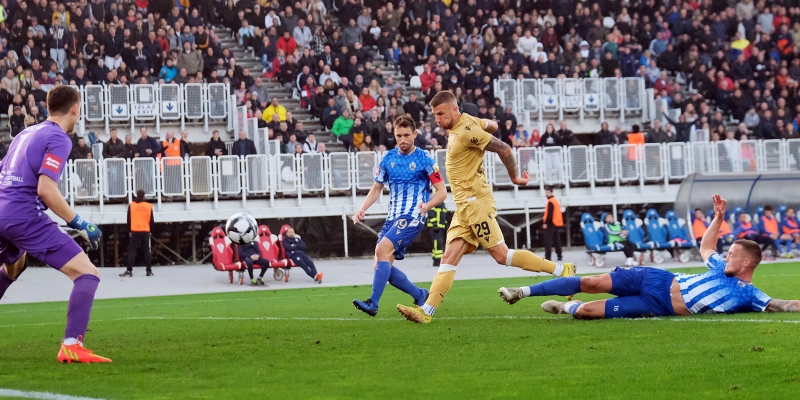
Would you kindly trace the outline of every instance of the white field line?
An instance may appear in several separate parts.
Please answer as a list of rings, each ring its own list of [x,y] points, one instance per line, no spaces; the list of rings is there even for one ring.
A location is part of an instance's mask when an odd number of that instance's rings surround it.
[[[142,316],[140,317],[130,317],[100,320],[91,320],[95,323],[130,321],[144,321],[148,320],[157,321],[356,321],[368,322],[375,321],[397,321],[398,319],[374,319],[346,317],[220,317],[175,317],[153,316]],[[621,319],[630,322],[643,322],[654,321],[713,323],[767,323],[800,324],[800,320],[745,319],[723,318],[660,317],[655,318]],[[528,316],[474,316],[472,317],[437,317],[436,320],[451,320],[455,321],[464,320],[564,320],[570,317]],[[63,325],[63,321],[48,323],[5,325],[1,325],[0,328],[6,328],[51,325]]]
[[[104,309],[111,309],[137,307],[172,305],[195,304],[227,302],[233,302],[259,300],[267,300],[272,301],[277,300],[316,297],[341,296],[350,296],[353,294],[347,293],[336,293],[334,294],[325,294],[292,296],[286,296],[266,297],[262,299],[244,298],[224,299],[170,302],[160,303],[155,302],[151,303],[136,303],[116,305],[111,305],[105,306],[101,305],[92,307],[93,310]],[[62,311],[66,308],[66,304],[58,304],[56,307],[48,309],[40,309],[32,310],[20,309],[4,311],[0,311],[0,314],[8,314],[21,313]],[[451,290],[456,290],[471,289],[489,287],[493,288],[498,286],[495,284],[490,285],[466,286],[453,287]],[[118,299],[103,299],[100,301],[109,300],[120,300]],[[180,296],[190,296],[188,295],[177,295]],[[238,293],[236,292],[228,292],[231,293]],[[145,299],[150,297],[144,297]]]
[[[12,397],[25,398],[49,400],[101,400],[95,398],[72,396],[46,392],[40,392],[24,391],[0,388],[0,397]]]

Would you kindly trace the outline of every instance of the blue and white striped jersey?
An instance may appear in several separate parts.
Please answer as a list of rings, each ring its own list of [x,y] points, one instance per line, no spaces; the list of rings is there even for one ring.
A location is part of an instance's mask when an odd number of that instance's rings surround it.
[[[768,304],[772,299],[759,289],[735,277],[729,277],[724,274],[724,270],[727,264],[721,256],[715,253],[705,262],[710,271],[700,274],[687,274],[675,273],[676,277],[681,289],[683,298],[689,311],[695,314],[706,313],[733,313],[755,311],[764,311]]]
[[[419,218],[422,222],[427,218],[424,214],[420,219],[418,204],[428,202],[431,196],[430,176],[438,171],[438,167],[433,159],[422,149],[415,147],[411,154],[403,154],[396,148],[388,152],[383,158],[376,173],[375,182],[389,186],[390,198],[387,220],[393,220],[401,216],[410,216],[415,219]]]

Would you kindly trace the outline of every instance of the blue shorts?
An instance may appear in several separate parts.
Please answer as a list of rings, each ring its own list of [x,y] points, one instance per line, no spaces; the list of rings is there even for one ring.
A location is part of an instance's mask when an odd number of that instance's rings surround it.
[[[378,237],[378,243],[385,237],[393,243],[395,250],[395,259],[400,260],[404,259],[405,252],[408,245],[412,243],[417,236],[421,233],[425,226],[424,222],[409,216],[401,216],[394,220],[387,220],[384,225]]]
[[[609,293],[619,297],[606,300],[605,318],[634,318],[664,316],[670,316],[674,315],[670,293],[670,287],[675,277],[671,272],[657,268],[639,267],[627,268],[617,267],[610,274],[612,281],[612,289]]]
[[[0,220],[0,261],[4,264],[12,264],[20,259],[24,252],[58,270],[84,250],[49,217],[45,214],[25,219],[6,219]]]

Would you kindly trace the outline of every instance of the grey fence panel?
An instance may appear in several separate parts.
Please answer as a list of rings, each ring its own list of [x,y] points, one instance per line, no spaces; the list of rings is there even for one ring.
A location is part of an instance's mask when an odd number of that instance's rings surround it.
[[[238,195],[241,191],[240,168],[240,160],[239,156],[231,155],[218,157],[218,177],[219,181],[218,188],[219,193],[223,195]]]
[[[544,163],[544,183],[550,185],[561,185],[566,183],[566,176],[564,172],[564,164],[565,160],[563,148],[561,147],[546,147],[543,149]]]
[[[183,113],[182,105],[183,105],[181,93],[181,86],[177,84],[165,84],[158,87],[160,107],[160,118],[166,120],[175,120],[180,119]]]
[[[640,172],[638,167],[639,161],[642,158],[640,145],[628,144],[623,144],[618,146],[617,147],[617,158],[620,169],[620,181],[624,182],[638,180],[640,176]]]
[[[650,143],[643,146],[642,154],[644,159],[644,177],[648,180],[660,180],[664,178],[664,170],[662,166],[663,148],[661,144],[655,143]]]
[[[106,92],[103,86],[99,85],[87,85],[83,89],[85,117],[86,121],[105,121],[106,117]],[[127,97],[124,101],[127,107]]]
[[[247,192],[254,194],[262,194],[269,193],[270,189],[269,160],[269,156],[262,154],[258,154],[256,155],[250,155],[246,156],[247,179],[248,183]]]
[[[351,158],[350,153],[342,152],[337,152],[329,154],[329,174],[330,190],[347,190],[352,187],[351,170]]]
[[[192,195],[204,196],[211,195],[213,191],[212,158],[207,156],[196,156],[189,159],[189,165],[190,187]]]
[[[129,120],[131,113],[129,105],[129,94],[128,92],[129,86],[116,85],[112,85],[107,88],[108,98],[108,118],[113,121],[122,121]]]
[[[127,197],[127,181],[126,177],[127,173],[127,164],[125,159],[115,158],[111,159],[103,159],[103,176],[105,181],[104,185],[105,195],[108,198],[122,198]]]
[[[612,182],[616,179],[615,166],[615,157],[616,151],[613,145],[601,145],[592,147],[594,164],[594,178],[595,182]]]
[[[81,159],[79,160],[73,160],[74,168],[74,173],[77,179],[73,182],[73,186],[75,197],[79,199],[98,199],[99,189],[97,161],[93,159]]]
[[[228,97],[229,93],[228,84],[218,83],[207,84],[208,106],[208,114],[211,119],[224,119],[230,115],[230,110],[228,110]],[[191,100],[187,92],[187,102]]]
[[[588,146],[568,146],[567,150],[569,170],[569,181],[575,183],[588,183],[591,176],[589,150]]]
[[[133,159],[133,172],[134,176],[133,183],[133,193],[135,193],[139,190],[143,190],[147,196],[155,196],[156,192],[156,159],[149,157],[141,157]]]
[[[668,160],[668,175],[670,179],[682,179],[687,177],[689,173],[691,160],[689,153],[689,150],[685,143],[679,142],[668,143],[666,149],[666,156]]]
[[[517,149],[517,157],[519,165],[519,169],[520,173],[528,172],[529,176],[529,182],[527,186],[541,185],[541,178],[540,173],[543,168],[542,154],[539,148],[531,147],[525,147]]]
[[[320,191],[324,190],[325,181],[324,160],[323,154],[317,153],[306,153],[301,155],[302,180],[303,190],[308,191]]]
[[[281,154],[276,156],[275,155],[278,180],[276,190],[282,193],[288,193],[297,192],[297,188],[300,182],[298,182],[297,167],[295,155],[289,154]]]
[[[145,120],[153,119],[158,115],[159,110],[156,92],[156,85],[146,84],[138,84],[136,85],[132,85],[131,89],[132,93],[130,106],[131,108],[131,113],[135,118]]]
[[[162,195],[167,196],[183,196],[185,193],[185,187],[183,160],[181,157],[163,157],[161,160]]]
[[[356,189],[370,189],[374,183],[374,179],[378,166],[378,154],[374,152],[358,152],[356,155]]]
[[[192,83],[188,83],[183,85],[184,107],[184,114],[187,119],[197,119],[201,118],[208,113],[211,118],[219,118],[206,109],[206,105],[214,104],[215,111],[220,105],[219,102],[212,102],[205,96],[206,92],[202,84]],[[221,106],[222,106],[224,114],[224,102]]]

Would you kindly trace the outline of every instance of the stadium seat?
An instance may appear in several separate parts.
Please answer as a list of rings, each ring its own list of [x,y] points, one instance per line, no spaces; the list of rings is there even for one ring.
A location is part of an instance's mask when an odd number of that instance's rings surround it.
[[[239,282],[241,286],[244,282],[244,277],[243,272],[246,267],[239,259],[235,248],[231,243],[224,231],[221,227],[215,227],[211,232],[209,243],[212,253],[212,264],[217,271],[227,271],[229,274],[230,283],[234,282],[233,271],[239,271]]]
[[[739,221],[739,215],[743,213],[744,211],[741,206],[737,206],[732,209],[731,214],[729,219],[729,223],[731,227],[738,225]],[[748,214],[748,221],[751,219]],[[712,215],[714,214],[709,214]]]
[[[650,251],[651,261],[657,263],[663,263],[664,259],[663,254],[659,251],[652,251],[655,247],[653,243],[645,240],[646,235],[643,226],[643,221],[636,217],[635,213],[632,210],[628,209],[623,212],[623,215],[621,221],[622,227],[628,231],[628,235],[627,239],[635,245],[637,250],[644,251]],[[643,264],[643,253],[639,259],[639,265]]]
[[[421,81],[419,76],[412,76],[409,83],[409,88],[414,89],[420,89],[422,88]]]
[[[424,71],[424,66],[420,65],[416,66],[414,68],[416,75],[421,75]]]
[[[593,216],[589,213],[583,213],[581,219],[580,224],[583,232],[590,264],[602,268],[605,264],[604,254],[607,252],[621,251],[621,247],[606,244],[606,239],[602,229],[602,223],[595,221]]]
[[[785,215],[785,214],[788,207],[785,205],[782,205],[778,206],[776,211],[774,215],[778,220],[780,223]]]
[[[676,246],[668,240],[666,224],[667,226],[667,221],[659,216],[657,211],[654,209],[648,209],[644,222],[647,228],[647,231],[650,242],[654,245],[656,249],[670,249]]]
[[[289,281],[290,269],[295,264],[290,260],[285,258],[278,237],[272,233],[266,225],[260,225],[258,229],[258,240],[261,256],[270,261],[270,268],[274,268],[273,277],[276,281],[283,279],[287,282]]]
[[[665,218],[667,222],[666,226],[668,231],[670,241],[675,244],[675,248],[681,250],[691,250],[696,249],[694,241],[690,233],[687,228],[686,220],[678,217],[677,213],[672,209],[665,214]],[[681,262],[688,262],[691,258],[691,251],[679,251],[677,259]]]

